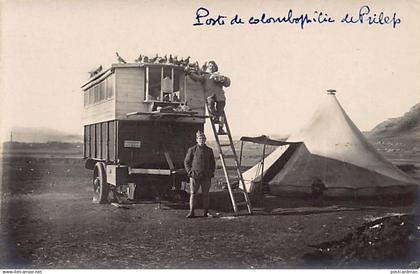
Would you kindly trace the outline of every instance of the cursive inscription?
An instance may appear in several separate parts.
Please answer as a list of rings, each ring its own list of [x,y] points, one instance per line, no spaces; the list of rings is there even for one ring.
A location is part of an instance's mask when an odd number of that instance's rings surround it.
[[[303,30],[306,25],[314,24],[325,25],[337,23],[355,25],[355,24],[364,25],[391,25],[394,29],[403,21],[398,17],[396,11],[391,15],[386,15],[384,11],[374,12],[368,5],[363,5],[355,14],[347,13],[338,20],[324,11],[320,11],[316,10],[309,13],[301,13],[295,12],[291,8],[284,16],[273,16],[263,12],[259,15],[244,18],[237,14],[231,16],[220,14],[211,14],[207,8],[203,7],[198,8],[195,13],[195,20],[192,26],[212,26],[235,25],[245,25],[243,24],[254,25],[283,24],[298,25]]]
[[[393,28],[394,28],[399,24],[401,23],[401,19],[397,17],[397,15],[395,11],[392,16],[386,16],[382,11],[379,13],[372,13],[370,7],[366,5],[362,6],[359,10],[358,15],[354,16],[353,16],[348,13],[345,15],[341,21],[342,23],[353,24],[362,24],[366,23],[370,25],[376,24],[377,25],[392,24]]]
[[[224,25],[225,23],[225,19],[228,17],[221,15],[216,16],[218,17],[213,18],[209,16],[210,14],[209,10],[203,7],[201,7],[197,9],[196,14],[196,18],[195,16],[196,22],[192,25],[197,26],[208,25],[212,26],[219,25]]]

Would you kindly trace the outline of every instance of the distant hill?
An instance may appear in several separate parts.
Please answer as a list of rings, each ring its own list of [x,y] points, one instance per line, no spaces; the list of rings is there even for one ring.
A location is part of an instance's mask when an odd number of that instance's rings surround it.
[[[49,128],[43,128],[35,127],[37,128],[25,127],[12,127],[12,137],[14,142],[38,143],[55,142],[70,143],[83,142],[83,136],[76,134],[71,134],[57,130]]]
[[[379,124],[375,127],[369,132],[366,133],[369,138],[393,138],[395,137],[407,139],[420,139],[420,102],[419,104],[414,105],[410,110],[401,117],[395,118],[391,118]]]

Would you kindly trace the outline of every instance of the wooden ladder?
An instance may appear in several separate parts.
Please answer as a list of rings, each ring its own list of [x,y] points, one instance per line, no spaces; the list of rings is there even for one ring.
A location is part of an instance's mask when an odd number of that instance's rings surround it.
[[[220,123],[212,121],[213,116],[210,115],[210,119],[216,142],[219,151],[219,155],[225,175],[227,186],[233,207],[234,213],[238,213],[238,207],[246,205],[248,213],[252,215],[252,208],[250,199],[247,193],[245,184],[240,167],[230,131],[226,117],[225,112],[223,112],[220,118],[223,118],[226,131],[222,133],[218,132],[215,125]],[[237,178],[242,187],[242,189],[237,188],[239,192],[243,193],[244,201],[242,202],[236,202],[233,189],[233,185],[231,182],[232,177],[228,175],[228,167],[226,163],[226,159],[234,159],[234,167],[237,174]],[[229,143],[221,143],[220,137],[227,136]],[[223,150],[224,146],[225,147],[229,148],[232,154],[228,155]]]

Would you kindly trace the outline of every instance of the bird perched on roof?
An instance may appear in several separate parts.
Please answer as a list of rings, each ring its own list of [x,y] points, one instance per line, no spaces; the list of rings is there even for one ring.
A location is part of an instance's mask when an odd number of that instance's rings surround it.
[[[202,68],[202,71],[206,71],[207,69],[207,62],[205,62],[202,66],[201,70]]]
[[[168,59],[166,54],[163,58],[160,58],[159,63],[166,63]]]
[[[173,64],[174,62],[172,55],[171,53],[169,56],[168,62],[169,64]]]
[[[118,53],[117,51],[116,53],[117,59],[119,63],[126,64],[127,63]]]
[[[90,76],[91,77],[92,77],[102,71],[103,67],[102,69],[102,65],[99,66],[99,67],[88,72]]]
[[[144,56],[143,59],[143,63],[149,63],[149,57],[148,56]]]
[[[142,53],[141,55],[140,53],[139,57],[134,60],[136,62],[137,62],[141,63],[143,59]]]
[[[178,67],[180,65],[180,61],[179,61],[177,56],[174,56],[173,60],[173,64],[177,65]]]
[[[200,67],[198,61],[196,61],[193,66],[194,66],[194,69],[198,72],[196,73],[201,73]]]
[[[190,57],[189,55],[186,59],[182,60],[181,61],[182,65],[184,66],[188,66],[188,65],[190,61]]]
[[[155,63],[158,59],[159,57],[157,53],[156,56],[149,59],[150,64],[151,63]]]

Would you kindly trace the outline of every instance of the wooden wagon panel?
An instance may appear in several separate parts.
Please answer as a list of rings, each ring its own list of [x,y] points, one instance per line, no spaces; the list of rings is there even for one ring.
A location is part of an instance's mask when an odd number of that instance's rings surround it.
[[[84,158],[86,158],[90,157],[90,131],[89,126],[84,126]]]
[[[108,153],[108,148],[107,150],[109,138],[108,135],[108,122],[101,124],[101,158],[108,160],[109,160]]]
[[[145,77],[145,69],[136,67],[134,68],[115,68],[116,82],[116,119],[127,119],[126,114],[132,112],[146,112],[150,111],[150,103],[144,103]]]
[[[95,125],[90,125],[90,157],[92,158],[96,158],[96,150],[95,141],[96,137],[95,130]]]
[[[186,77],[187,79],[187,103],[190,108],[194,111],[198,112],[198,115],[204,115],[205,113],[205,99],[204,90],[202,85],[201,82],[195,81],[190,78],[191,77]]]
[[[95,125],[95,143],[96,149],[95,147],[96,155],[95,159],[96,158],[102,159],[101,142],[102,144],[101,126],[103,124],[99,123]]]
[[[97,85],[104,87],[100,88],[101,93],[97,94],[98,102],[93,102],[94,98],[91,99],[92,102],[89,104],[84,106],[84,109],[82,117],[83,122],[85,125],[90,124],[112,120],[116,120],[115,106],[116,102],[114,92],[115,94],[115,88],[114,83],[115,79],[115,75],[111,74],[107,78]],[[84,93],[87,94],[90,92],[91,97],[95,93],[88,90],[85,90]],[[99,99],[103,97],[107,97],[101,100]],[[90,88],[91,89],[95,89],[95,86]]]
[[[116,161],[117,157],[116,152],[116,121],[111,121],[109,122],[108,123],[108,146],[107,144],[108,152],[108,160],[111,161]]]

